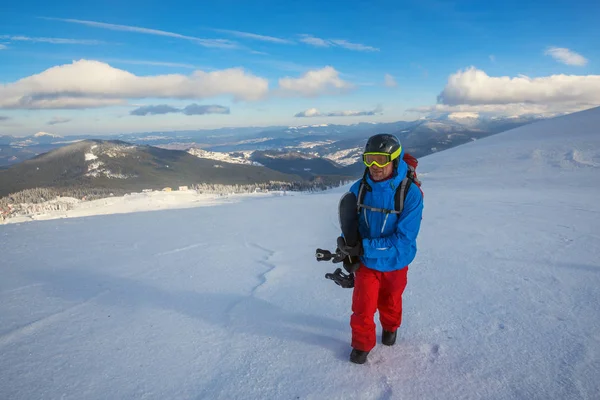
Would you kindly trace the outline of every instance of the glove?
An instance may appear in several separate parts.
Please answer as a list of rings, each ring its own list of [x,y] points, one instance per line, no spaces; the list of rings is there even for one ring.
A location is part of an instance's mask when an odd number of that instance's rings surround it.
[[[359,257],[364,254],[364,248],[363,250],[362,240],[359,239],[355,246],[351,246],[347,245],[345,239],[340,236],[337,241],[338,247],[338,251],[342,254],[351,257]]]

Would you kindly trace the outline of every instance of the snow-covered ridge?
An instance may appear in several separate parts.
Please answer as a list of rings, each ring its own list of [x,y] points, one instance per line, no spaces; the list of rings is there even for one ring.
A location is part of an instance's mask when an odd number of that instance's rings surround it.
[[[355,163],[361,160],[361,156],[364,148],[352,148],[343,150],[342,150],[324,155],[323,157],[332,160],[338,164],[347,166]]]
[[[288,146],[285,148],[304,149],[310,149],[319,146],[327,145],[335,142],[332,140],[321,140],[323,141],[307,142],[301,142],[297,145],[292,146]]]
[[[188,153],[197,157],[220,161],[229,163],[250,165],[261,166],[261,164],[251,160],[252,151],[247,151],[230,153],[222,152],[213,152],[197,148],[191,148],[187,150]]]
[[[91,145],[88,151],[84,154],[85,160],[88,164],[88,172],[84,175],[91,177],[98,177],[102,176],[113,179],[124,179],[135,178],[137,175],[116,173],[107,168],[103,161],[98,160],[99,156],[106,156],[110,158],[127,157],[138,147],[134,145],[127,145],[107,143],[99,144],[95,144]]]
[[[63,136],[46,132],[41,131],[33,135],[34,137],[38,138],[43,137],[62,138],[63,138]]]

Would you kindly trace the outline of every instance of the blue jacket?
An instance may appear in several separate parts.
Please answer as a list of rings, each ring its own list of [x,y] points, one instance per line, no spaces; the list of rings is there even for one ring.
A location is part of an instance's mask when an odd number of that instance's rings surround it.
[[[423,196],[417,184],[411,184],[405,199],[403,211],[400,215],[389,213],[384,227],[385,213],[362,209],[359,218],[359,230],[365,254],[361,257],[361,262],[369,268],[384,272],[402,269],[410,264],[414,260],[417,250],[416,240],[421,224],[423,205]],[[373,190],[365,193],[363,203],[373,207],[392,210],[396,207],[394,197],[397,188],[406,176],[408,168],[401,155],[397,168],[391,179],[375,183],[367,173],[367,181]],[[358,192],[360,184],[360,180],[352,185],[350,191],[358,197]]]

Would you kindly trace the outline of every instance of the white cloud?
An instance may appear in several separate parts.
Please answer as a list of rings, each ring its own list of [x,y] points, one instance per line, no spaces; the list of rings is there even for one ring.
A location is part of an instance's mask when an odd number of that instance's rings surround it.
[[[114,24],[93,21],[72,19],[50,18],[45,18],[43,19],[56,20],[71,23],[79,24],[93,27],[111,30],[131,32],[153,35],[171,37],[191,41],[205,47],[216,48],[239,48],[238,44],[232,41],[224,39],[208,39],[193,37],[171,32],[148,28]]]
[[[178,68],[197,69],[198,67],[194,65],[185,63],[168,62],[147,60],[134,60],[111,58],[102,58],[103,61],[117,63],[136,65],[144,65],[157,66]]]
[[[295,114],[295,117],[315,117],[324,115],[317,109],[315,108],[311,108],[309,109],[299,113]]]
[[[53,117],[52,120],[47,122],[48,125],[54,125],[58,124],[67,123],[71,121],[71,119],[70,118],[58,117]]]
[[[295,43],[289,40],[275,37],[246,32],[238,31],[234,30],[218,29],[213,29],[214,31],[224,33],[230,34],[237,37],[246,38],[261,41],[273,43],[284,44],[291,44]]]
[[[384,85],[387,87],[397,87],[397,83],[395,79],[392,75],[386,73],[384,77]]]
[[[331,46],[330,42],[326,41],[326,40],[314,37],[311,35],[305,34],[301,34],[299,40],[303,43],[318,47],[329,47]]]
[[[470,105],[453,105],[437,104],[432,106],[414,107],[406,111],[427,114],[434,116],[449,114],[459,115],[476,114],[487,116],[510,116],[533,115],[544,115],[548,116],[558,114],[580,111],[594,107],[594,105],[573,103],[540,104],[520,103],[513,103],[509,104]]]
[[[292,78],[288,77],[279,79],[279,86],[281,94],[294,94],[311,97],[326,94],[337,94],[351,89],[355,86],[341,79],[337,70],[330,66],[317,70],[311,70],[307,72],[299,78]]]
[[[332,47],[336,46],[350,50],[358,51],[375,52],[380,51],[380,49],[371,46],[355,43],[350,42],[346,40],[340,39],[324,39],[320,38],[307,34],[303,34],[298,36],[300,37],[299,41],[304,43],[310,45],[317,47]]]
[[[352,43],[348,41],[339,39],[334,39],[330,41],[340,47],[345,48],[351,50],[359,51],[376,52],[381,50],[379,49],[374,47],[356,43]]]
[[[600,105],[600,75],[579,76],[575,75],[554,75],[545,77],[531,78],[525,76],[509,77],[490,77],[483,71],[472,67],[459,71],[449,77],[446,86],[438,97],[438,104],[431,106],[412,108],[406,111],[434,114],[463,113],[479,113],[485,115],[519,116],[528,114],[551,115],[579,111]]]
[[[61,38],[36,37],[18,36],[0,35],[0,39],[12,41],[20,41],[38,43],[63,44],[70,44],[91,45],[95,45],[106,44],[106,42],[98,40],[75,39]]]
[[[2,44],[0,44],[0,50],[4,50],[8,48],[6,45]]]
[[[311,108],[305,111],[297,113],[293,116],[298,117],[348,117],[367,116],[371,116],[381,114],[383,110],[380,105],[376,109],[369,111],[355,111],[351,110],[343,111],[338,111],[323,113],[315,108]]]
[[[557,61],[567,65],[580,66],[585,66],[588,61],[585,57],[567,48],[549,47],[545,52],[546,55],[550,55]]]
[[[160,105],[153,105],[143,106],[131,111],[130,110],[130,115],[140,116],[153,115],[158,115],[172,113],[182,113],[186,115],[226,114],[230,113],[229,107],[218,105],[199,105],[194,103],[182,108],[178,108],[164,104]]]
[[[80,60],[69,64],[53,67],[39,74],[30,76],[12,83],[0,85],[0,108],[10,109],[71,108],[85,108],[109,106],[123,104],[129,99],[152,98],[202,99],[228,94],[237,100],[259,100],[268,93],[268,81],[237,68],[207,72],[196,70],[190,75],[173,74],[149,76],[139,76],[98,61]]]
[[[484,71],[471,67],[465,70],[460,71],[450,76],[447,85],[438,97],[439,102],[448,105],[469,104],[473,105],[492,104],[531,103],[537,104],[560,103],[575,103],[600,104],[600,75],[588,75],[584,76],[570,75],[554,75],[545,77],[531,78],[525,76],[511,77],[490,77]]]

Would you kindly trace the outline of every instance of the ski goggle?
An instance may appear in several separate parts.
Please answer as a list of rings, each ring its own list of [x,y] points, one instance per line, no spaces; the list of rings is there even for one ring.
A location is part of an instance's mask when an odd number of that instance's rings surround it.
[[[391,154],[387,153],[373,152],[363,153],[363,163],[368,167],[375,165],[381,168],[385,167],[389,164],[395,159],[399,157],[402,150],[402,146],[400,148]]]

